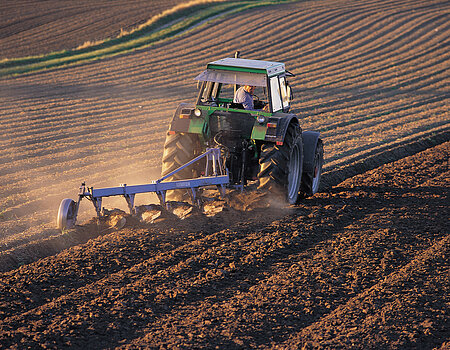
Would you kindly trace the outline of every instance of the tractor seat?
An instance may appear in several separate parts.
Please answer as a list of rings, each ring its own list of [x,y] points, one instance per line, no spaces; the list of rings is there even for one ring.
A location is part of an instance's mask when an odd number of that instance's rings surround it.
[[[243,103],[238,103],[232,102],[229,104],[229,108],[240,109],[245,109],[243,105],[241,104]]]

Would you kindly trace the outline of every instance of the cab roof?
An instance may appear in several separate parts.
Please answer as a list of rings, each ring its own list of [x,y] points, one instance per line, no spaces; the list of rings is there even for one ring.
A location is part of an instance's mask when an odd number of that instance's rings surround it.
[[[275,75],[285,72],[285,67],[284,63],[267,61],[236,58],[225,58],[212,62],[208,63],[207,69],[210,69],[236,71],[265,74],[269,77]]]

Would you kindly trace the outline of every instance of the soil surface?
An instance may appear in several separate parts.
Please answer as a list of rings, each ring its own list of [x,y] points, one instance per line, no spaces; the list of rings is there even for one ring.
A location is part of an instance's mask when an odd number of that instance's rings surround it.
[[[76,66],[0,79],[0,348],[121,348],[344,348],[449,349],[449,215],[450,81],[448,73],[450,29],[450,2],[442,0],[362,1],[317,0],[265,7],[216,20],[178,37],[132,53]],[[105,208],[116,209],[97,225],[91,203],[82,203],[78,228],[59,232],[54,222],[61,199],[76,197],[81,181],[94,188],[145,183],[158,178],[166,129],[179,102],[193,102],[197,93],[194,78],[210,61],[231,56],[239,49],[245,58],[285,62],[287,69],[297,75],[288,79],[295,92],[292,110],[299,116],[302,129],[320,131],[324,142],[325,164],[320,193],[290,208],[258,192],[230,193],[228,201],[208,201],[206,215],[183,203],[174,203],[172,212],[162,212],[152,196],[136,197],[139,213],[135,218],[123,212],[127,205],[123,199],[104,201]],[[96,39],[88,25],[78,31],[71,23],[78,23],[79,15],[67,10],[67,28],[55,19],[51,21],[66,43]],[[152,16],[126,12],[126,2],[117,1],[122,7],[107,6],[108,15],[98,15],[94,8],[87,13],[94,19],[123,14],[123,23],[133,26]],[[39,43],[22,20],[15,30],[41,54],[52,47]],[[104,36],[121,30],[104,22]],[[11,1],[7,11],[23,11],[22,1],[15,10]],[[132,2],[143,12],[150,3]]]
[[[167,215],[150,224],[125,216],[127,223],[120,229],[112,229],[118,220],[97,226],[91,222],[76,231],[99,229],[102,235],[83,244],[1,275],[0,289],[0,344],[6,347],[21,348],[41,346],[47,348],[77,347],[98,348],[258,348],[414,348],[419,349],[446,348],[449,344],[450,271],[449,266],[450,242],[448,212],[450,185],[449,157],[449,142],[346,180],[307,200],[301,206],[286,208],[256,208],[245,211],[236,209],[239,198],[231,201],[227,209],[211,217],[192,212],[183,220]],[[262,202],[254,192],[241,199],[249,204]]]

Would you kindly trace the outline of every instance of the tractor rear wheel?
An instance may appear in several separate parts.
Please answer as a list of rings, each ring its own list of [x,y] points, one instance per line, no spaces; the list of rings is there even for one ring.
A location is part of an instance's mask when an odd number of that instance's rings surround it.
[[[323,142],[319,139],[316,147],[314,159],[313,170],[309,172],[305,172],[302,174],[302,178],[300,191],[301,193],[301,197],[308,197],[313,195],[319,191],[320,181],[322,173],[322,169],[324,161],[323,156]]]
[[[259,184],[258,188],[272,193],[281,194],[285,196],[288,203],[293,204],[297,203],[299,197],[299,193],[303,163],[303,147],[301,131],[297,124],[291,123],[287,130],[283,145],[277,145],[273,143],[262,144],[260,159],[260,171],[258,175],[259,180]]]
[[[198,155],[200,148],[199,138],[197,134],[179,133],[167,134],[164,146],[164,150],[162,160],[162,169],[161,174],[163,177],[191,160]],[[166,179],[165,181],[170,181],[188,179],[194,178],[200,175],[199,167],[196,163],[178,172]],[[179,201],[187,201],[190,197],[187,189],[181,189],[179,190],[175,190],[167,191],[166,196],[166,200]]]

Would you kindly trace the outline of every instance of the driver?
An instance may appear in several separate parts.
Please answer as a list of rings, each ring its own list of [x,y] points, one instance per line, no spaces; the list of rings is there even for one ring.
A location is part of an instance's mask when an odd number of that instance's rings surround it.
[[[254,110],[253,94],[255,89],[255,86],[243,85],[245,86],[242,86],[236,91],[233,102],[236,103],[241,103],[246,110]]]

